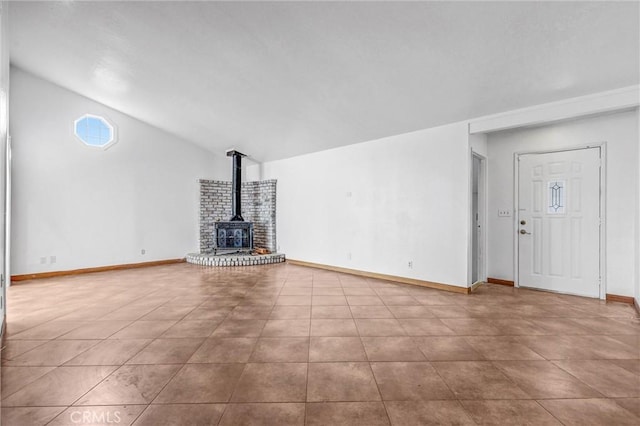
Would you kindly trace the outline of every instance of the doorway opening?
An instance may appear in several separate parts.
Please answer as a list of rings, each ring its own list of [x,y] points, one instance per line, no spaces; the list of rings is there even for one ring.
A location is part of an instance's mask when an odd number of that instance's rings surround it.
[[[471,268],[470,284],[473,285],[486,280],[486,207],[486,158],[472,151],[471,202],[471,222],[470,226],[471,246]]]

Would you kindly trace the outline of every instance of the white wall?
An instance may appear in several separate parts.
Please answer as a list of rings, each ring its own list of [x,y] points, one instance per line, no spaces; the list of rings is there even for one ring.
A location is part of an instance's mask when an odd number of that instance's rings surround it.
[[[100,104],[15,68],[11,68],[11,121],[13,148],[12,275],[177,258],[198,250],[199,178],[228,179],[230,166],[226,157],[214,155],[194,145]],[[85,146],[73,135],[73,121],[86,113],[103,115],[117,127],[119,141],[107,150],[95,150]],[[50,263],[50,256],[56,256],[56,263]],[[46,258],[46,264],[40,264],[42,256]]]
[[[278,179],[277,233],[280,250],[292,259],[466,287],[468,256],[469,186],[469,145],[467,123],[458,123],[311,154],[262,164],[262,179]],[[413,269],[408,268],[408,261],[413,261]]]
[[[480,134],[475,134],[469,135],[469,143],[471,148],[473,152],[478,154],[486,158],[488,154],[487,135],[482,133]]]
[[[607,142],[607,182],[606,245],[607,253],[606,270],[607,294],[633,296],[636,258],[635,235],[638,188],[638,114],[636,110],[568,121],[541,127],[512,130],[488,134],[488,177],[489,181],[488,234],[488,277],[510,280],[514,280],[513,259],[513,217],[497,217],[497,210],[502,208],[514,209],[513,194],[514,175],[513,164],[514,153],[519,152],[581,146],[591,143]]]
[[[640,307],[640,137],[637,141],[638,158],[637,173],[637,188],[636,219],[636,249],[635,266],[636,264],[635,273],[635,291],[634,296],[636,301],[636,305]],[[640,119],[637,120],[637,128],[639,135],[640,133]]]
[[[10,281],[7,275],[9,271],[7,261],[8,253],[5,246],[6,240],[5,230],[6,232],[7,208],[5,203],[6,199],[6,153],[9,131],[8,126],[9,110],[8,106],[9,98],[9,59],[8,30],[8,2],[1,1],[0,4],[0,213],[0,273],[4,277],[4,282],[0,287],[0,335],[2,333],[5,315],[6,287]]]

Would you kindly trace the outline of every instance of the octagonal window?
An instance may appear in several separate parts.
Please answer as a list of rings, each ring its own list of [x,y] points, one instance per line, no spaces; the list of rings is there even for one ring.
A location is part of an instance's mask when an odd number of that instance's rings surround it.
[[[115,143],[115,132],[114,128],[104,117],[88,114],[86,114],[75,121],[74,126],[74,134],[87,146],[105,149],[114,143]]]

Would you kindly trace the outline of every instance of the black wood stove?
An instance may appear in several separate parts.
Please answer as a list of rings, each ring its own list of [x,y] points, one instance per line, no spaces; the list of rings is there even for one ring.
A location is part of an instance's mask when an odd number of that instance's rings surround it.
[[[232,194],[232,217],[228,222],[215,222],[215,254],[219,251],[230,252],[241,252],[253,250],[253,223],[249,222],[245,222],[241,214],[241,189],[242,169],[241,160],[245,155],[235,150],[227,151],[227,156],[233,157]]]

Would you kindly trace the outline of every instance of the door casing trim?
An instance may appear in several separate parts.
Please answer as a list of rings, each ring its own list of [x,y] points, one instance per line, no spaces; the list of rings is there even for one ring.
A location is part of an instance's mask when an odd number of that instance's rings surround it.
[[[488,250],[487,226],[488,210],[488,200],[487,157],[470,148],[470,168],[469,197],[470,218],[469,227],[468,270],[468,286],[472,286],[478,282],[484,282],[487,280]],[[472,189],[473,181],[473,176],[472,174],[474,157],[479,159],[481,164],[479,183],[479,202],[478,209],[481,228],[482,236],[479,242],[479,249],[482,253],[481,260],[478,264],[478,279],[474,283],[472,279],[472,268],[473,256],[472,251],[474,227],[473,226],[473,210],[472,201],[473,193]]]
[[[606,189],[606,167],[607,163],[606,159],[607,145],[607,141],[603,141],[579,146],[555,149],[551,150],[531,151],[522,151],[514,153],[514,168],[513,185],[514,193],[513,195],[514,207],[512,218],[513,236],[514,286],[519,288],[519,243],[518,232],[519,228],[517,218],[519,214],[519,159],[521,155],[543,154],[591,149],[599,148],[600,156],[600,167],[599,180],[600,184],[599,199],[600,228],[599,237],[599,277],[600,281],[599,290],[599,299],[606,300]]]

